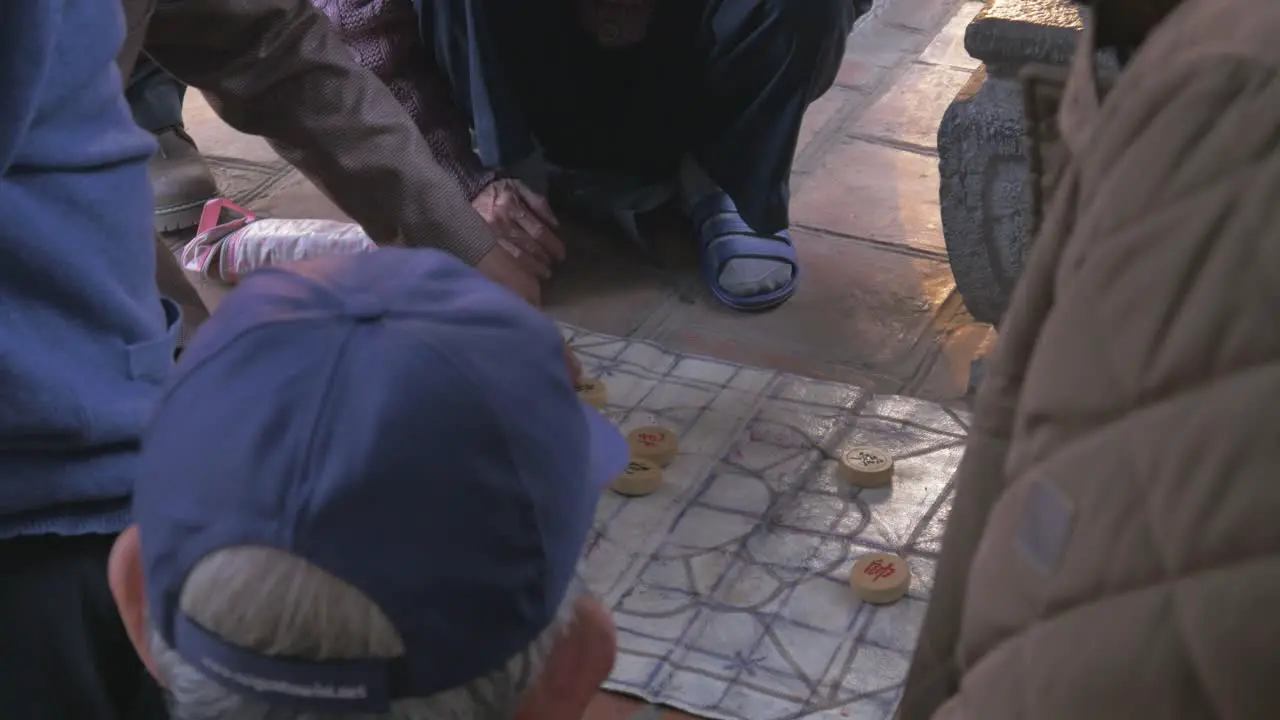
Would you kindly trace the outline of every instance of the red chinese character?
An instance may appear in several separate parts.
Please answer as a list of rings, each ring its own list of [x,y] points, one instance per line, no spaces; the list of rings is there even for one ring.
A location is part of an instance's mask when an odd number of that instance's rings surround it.
[[[893,563],[886,563],[878,559],[868,565],[864,570],[864,574],[872,576],[876,581],[887,578],[894,574],[896,569]]]
[[[662,436],[650,433],[640,433],[638,436],[638,440],[647,447],[654,447],[660,440]]]

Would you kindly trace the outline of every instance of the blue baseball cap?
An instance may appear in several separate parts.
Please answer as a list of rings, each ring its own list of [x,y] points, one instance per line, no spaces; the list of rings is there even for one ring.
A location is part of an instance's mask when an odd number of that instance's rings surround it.
[[[132,509],[141,537],[149,616],[165,642],[216,682],[275,704],[320,712],[384,713],[393,699],[430,696],[495,671],[549,627],[576,571],[602,489],[628,462],[627,442],[609,422],[578,399],[567,372],[562,338],[551,319],[455,259],[434,250],[384,249],[369,253],[328,257],[251,275],[225,301],[188,347],[145,435]],[[181,614],[178,598],[193,566],[215,550],[263,545],[296,555],[361,590],[386,614],[404,640],[405,654],[393,660],[318,661],[267,656],[230,644]]]

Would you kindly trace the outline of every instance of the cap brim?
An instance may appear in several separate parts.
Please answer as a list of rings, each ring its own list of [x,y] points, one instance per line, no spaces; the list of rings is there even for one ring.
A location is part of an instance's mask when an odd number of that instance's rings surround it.
[[[626,440],[617,428],[600,413],[584,402],[582,405],[588,428],[590,448],[589,467],[590,478],[593,484],[601,488],[607,487],[623,472],[630,458],[630,450]]]

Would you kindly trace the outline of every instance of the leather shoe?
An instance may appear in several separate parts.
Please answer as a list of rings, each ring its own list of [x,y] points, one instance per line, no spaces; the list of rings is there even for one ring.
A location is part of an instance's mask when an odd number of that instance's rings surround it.
[[[215,180],[194,142],[182,127],[172,127],[155,134],[160,147],[149,163],[149,175],[155,198],[155,230],[164,233],[188,229],[197,226],[204,205],[219,195]]]

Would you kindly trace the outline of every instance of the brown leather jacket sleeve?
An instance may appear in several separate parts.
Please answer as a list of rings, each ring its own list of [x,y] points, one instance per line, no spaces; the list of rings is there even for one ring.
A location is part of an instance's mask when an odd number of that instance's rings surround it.
[[[378,243],[442,248],[474,266],[497,242],[456,183],[439,165],[411,119],[380,80],[357,64],[324,17],[306,0],[159,0],[146,35],[146,49],[156,62],[183,82],[204,92],[214,110],[234,129],[266,138],[279,153],[320,187]]]

